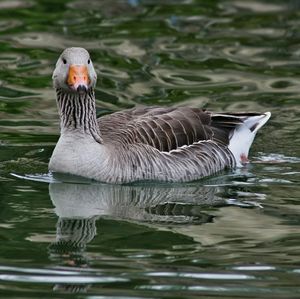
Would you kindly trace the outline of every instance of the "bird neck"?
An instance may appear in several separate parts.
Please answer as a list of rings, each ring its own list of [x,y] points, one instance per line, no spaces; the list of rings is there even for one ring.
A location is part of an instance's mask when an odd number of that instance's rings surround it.
[[[97,122],[96,113],[95,97],[94,90],[90,89],[87,93],[69,93],[61,89],[56,89],[58,109],[59,109],[60,117],[61,134],[72,131],[74,131],[90,135],[94,138],[97,142],[102,143],[101,133]]]

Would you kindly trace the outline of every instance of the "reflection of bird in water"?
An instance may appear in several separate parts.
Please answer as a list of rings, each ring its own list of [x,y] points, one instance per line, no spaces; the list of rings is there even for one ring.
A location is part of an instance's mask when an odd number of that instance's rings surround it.
[[[87,244],[92,241],[96,234],[96,220],[101,216],[106,216],[113,218],[138,221],[145,223],[166,223],[181,224],[185,223],[194,224],[199,224],[213,221],[213,216],[201,211],[202,207],[221,205],[225,205],[225,200],[217,196],[218,187],[191,186],[141,185],[136,186],[122,185],[94,184],[52,183],[48,186],[51,199],[55,207],[55,211],[59,218],[57,223],[56,236],[56,241],[49,246],[49,252],[51,259],[68,266],[79,267],[88,267],[88,258],[85,252]],[[90,286],[83,284],[77,285],[63,284],[59,284],[54,287],[55,290],[61,290],[69,292],[81,292],[86,290]]]
[[[224,205],[226,201],[222,198],[217,196],[218,187],[192,186],[169,186],[163,185],[153,186],[149,185],[145,186],[141,185],[137,186],[121,185],[93,184],[51,183],[49,186],[50,197],[55,207],[55,211],[59,218],[57,225],[57,239],[55,243],[51,244],[50,249],[51,254],[61,256],[70,265],[82,266],[87,263],[84,254],[86,244],[90,242],[96,234],[96,219],[100,216],[106,216],[118,219],[131,220],[150,223],[195,224],[207,223],[212,221],[213,216],[202,211],[203,207],[211,206]]]
[[[49,247],[49,252],[51,259],[55,260],[69,267],[77,267],[84,268],[88,266],[88,260],[85,254],[86,245],[95,237],[96,233],[96,224],[95,224],[97,217],[93,217],[91,218],[74,219],[70,218],[59,218],[56,227],[56,242],[53,242]],[[54,288],[55,291],[60,291],[76,293],[79,292],[85,292],[90,285],[88,284],[56,284]]]
[[[205,206],[225,205],[225,199],[217,196],[218,187],[170,185],[172,186],[160,185],[139,185],[135,186],[125,185],[91,184],[78,184],[52,183],[49,188],[51,199],[55,206],[55,210],[58,216],[62,218],[89,218],[97,215],[108,216],[115,218],[149,222],[184,223],[200,223],[210,221],[212,217],[200,211]]]
[[[68,218],[59,218],[57,223],[56,238],[56,242],[51,244],[50,249],[51,251],[55,251],[56,254],[64,255],[65,256],[74,254],[78,256],[78,253],[84,253],[87,242],[88,243],[95,237],[96,233],[96,224],[95,226],[96,216],[91,218],[76,219]],[[82,265],[86,263],[79,260],[77,260],[76,263],[72,262],[68,263],[71,265],[74,264],[78,265]]]

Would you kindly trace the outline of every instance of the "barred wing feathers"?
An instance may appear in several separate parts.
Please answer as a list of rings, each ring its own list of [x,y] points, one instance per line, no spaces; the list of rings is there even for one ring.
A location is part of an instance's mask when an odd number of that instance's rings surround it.
[[[240,116],[221,114],[214,114],[201,109],[184,107],[174,108],[163,108],[159,107],[153,108],[144,107],[142,108],[136,108],[114,113],[100,118],[98,120],[100,128],[104,141],[109,143],[134,144],[140,143],[149,145],[161,151],[166,152],[196,143],[207,140],[211,140],[221,145],[228,145],[231,131],[238,125],[243,122]]]

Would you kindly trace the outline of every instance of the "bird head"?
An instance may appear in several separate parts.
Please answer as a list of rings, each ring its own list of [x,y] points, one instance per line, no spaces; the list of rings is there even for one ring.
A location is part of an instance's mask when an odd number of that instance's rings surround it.
[[[57,89],[62,89],[66,92],[75,93],[82,93],[86,92],[90,89],[95,87],[97,79],[97,77],[90,55],[86,49],[77,47],[72,47],[64,50],[58,59],[56,65],[55,69],[52,76],[53,80],[54,87]]]

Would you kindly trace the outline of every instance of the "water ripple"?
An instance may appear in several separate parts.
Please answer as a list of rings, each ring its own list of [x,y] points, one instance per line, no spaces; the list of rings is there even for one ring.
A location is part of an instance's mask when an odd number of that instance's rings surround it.
[[[4,1],[1,1],[0,4],[0,9],[6,10],[13,9],[19,8],[17,9],[24,8],[28,8],[33,6],[34,5],[33,1],[27,1],[21,0],[23,1],[15,0],[6,1],[8,0]]]
[[[297,157],[287,156],[283,154],[277,154],[273,153],[267,154],[267,155],[263,153],[258,153],[261,155],[257,157],[258,161],[260,161],[264,163],[276,164],[279,163],[300,163],[300,157]]]
[[[39,283],[54,284],[58,283],[67,284],[79,284],[102,283],[125,282],[129,280],[123,277],[119,277],[97,274],[93,274],[93,271],[89,271],[88,269],[75,269],[70,268],[67,270],[55,270],[51,269],[31,268],[24,268],[4,266],[0,266],[1,273],[0,276],[0,281],[15,282]]]
[[[160,272],[150,272],[145,274],[146,276],[161,277],[172,277],[193,278],[198,279],[219,280],[242,280],[255,279],[255,276],[242,274],[233,274],[229,273],[227,274],[207,273],[188,273]]]

